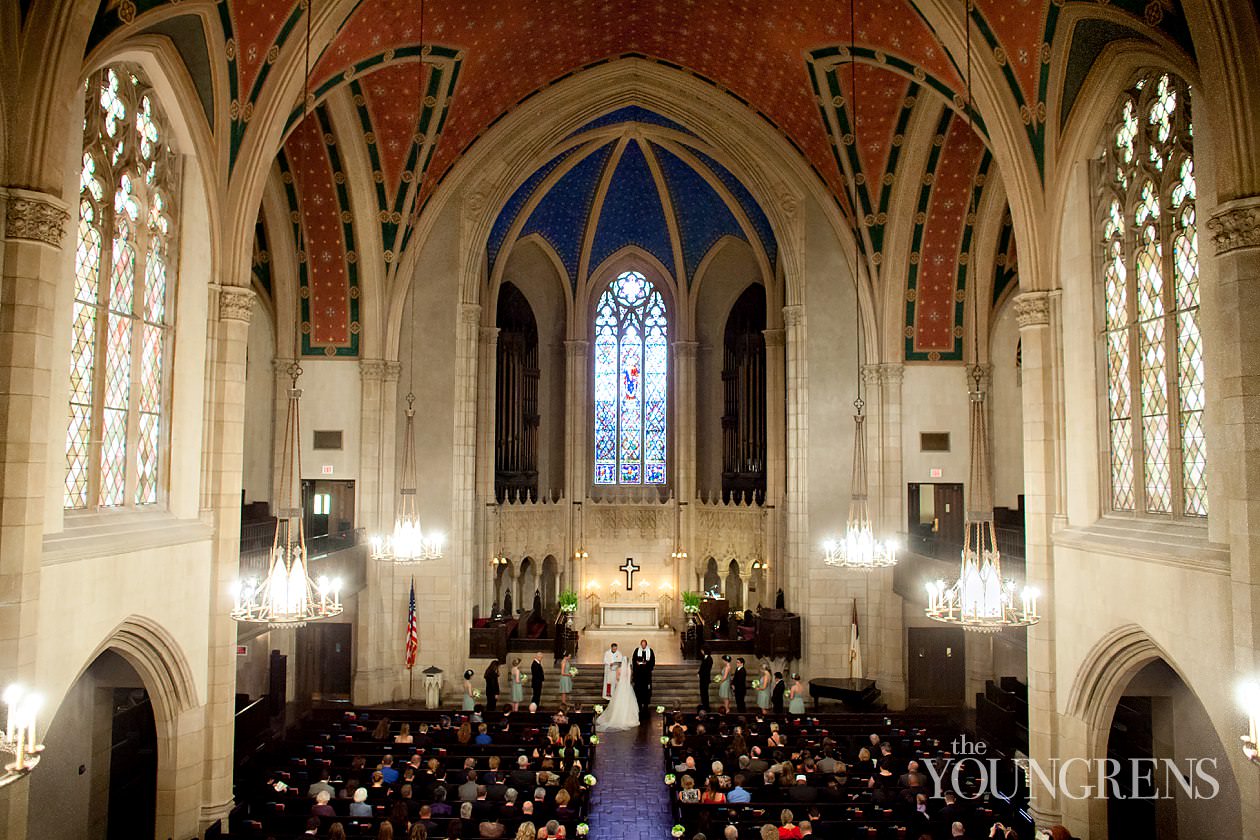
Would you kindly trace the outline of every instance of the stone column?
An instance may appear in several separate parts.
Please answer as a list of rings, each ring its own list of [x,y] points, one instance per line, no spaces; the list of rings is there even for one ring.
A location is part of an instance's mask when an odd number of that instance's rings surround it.
[[[273,394],[274,404],[273,415],[276,424],[269,432],[272,438],[273,456],[272,455],[273,473],[270,497],[270,514],[275,516],[279,508],[288,506],[288,502],[280,498],[282,484],[284,480],[284,456],[285,436],[279,424],[286,416],[288,408],[288,393],[292,384],[289,372],[292,366],[297,362],[297,358],[276,356],[272,361],[273,375]]]
[[[55,288],[65,224],[70,219],[65,204],[51,194],[14,189],[0,191],[0,200],[5,206],[4,244],[0,254],[0,423],[0,554],[0,687],[18,681],[34,685],[40,561],[44,522],[44,496],[48,485],[46,462],[49,437],[52,344]],[[0,835],[25,837],[29,783],[20,780],[0,797]],[[52,431],[50,440],[64,442],[65,427]]]
[[[902,386],[904,375],[904,366],[899,363],[880,363],[880,419],[877,448],[880,452],[879,500],[877,522],[885,534],[903,534],[907,528],[905,509],[906,490],[903,467]]]
[[[383,402],[386,363],[378,358],[359,361],[362,387],[359,504],[359,523],[367,529],[369,536],[383,534],[392,530],[395,487],[383,480],[382,471],[386,456],[382,449],[384,427],[387,422]],[[378,652],[388,646],[389,599],[393,586],[393,570],[383,563],[370,559],[366,563],[364,588],[357,594],[354,634],[357,653],[351,693],[356,702],[369,703],[385,700]]]
[[[776,574],[772,574],[770,599],[773,604],[776,588],[784,588],[788,609],[799,609],[795,604],[807,591],[806,582],[810,550],[809,541],[807,460],[808,456],[808,413],[806,319],[803,305],[784,306],[786,377],[785,382],[786,404],[786,440],[784,497],[785,545],[784,560]],[[802,636],[807,636],[810,630],[803,625]],[[803,649],[807,646],[803,637]]]
[[[203,772],[201,830],[226,817],[232,805],[237,624],[228,616],[233,605],[229,587],[239,574],[240,490],[242,486],[246,365],[249,326],[255,294],[248,287],[226,286],[210,289],[212,318],[209,325],[207,356],[207,408],[203,438],[209,475],[202,503],[203,516],[208,516],[215,525],[211,546],[208,684],[205,714],[205,767]]]
[[[1260,320],[1260,195],[1224,202],[1215,208],[1206,222],[1215,251],[1215,282],[1203,289],[1203,332],[1212,336],[1209,373],[1208,430],[1217,434],[1209,440],[1209,476],[1222,486],[1211,494],[1210,530],[1213,518],[1226,520],[1227,533],[1212,537],[1228,541],[1231,561],[1232,621],[1236,673],[1252,677],[1260,672],[1260,502],[1260,372],[1255,361],[1260,355],[1260,334],[1255,326]],[[1255,769],[1242,756],[1235,737],[1229,753],[1238,779],[1244,829],[1260,821],[1260,800],[1254,781]]]
[[[358,509],[357,524],[366,529],[369,535],[381,533],[387,526],[387,512],[391,506],[386,500],[392,490],[381,481],[382,451],[381,435],[385,420],[382,403],[382,381],[384,376],[385,362],[379,359],[360,359],[361,382],[359,480],[356,495]]]
[[[682,501],[690,501],[696,497],[696,368],[699,343],[694,341],[680,341],[673,342],[674,356],[674,418],[673,453],[674,475],[672,480],[675,496]]]
[[[489,614],[490,606],[494,599],[493,584],[484,571],[487,566],[484,562],[499,546],[489,547],[494,535],[485,533],[486,518],[483,514],[486,505],[495,503],[495,463],[497,348],[499,328],[482,326],[479,331],[479,337],[477,465],[476,495],[478,513],[475,524],[475,563],[481,564],[482,572],[476,575],[476,598],[483,616]]]
[[[587,465],[587,407],[589,402],[587,391],[589,341],[585,340],[566,340],[564,344],[566,353],[566,385],[565,392],[566,406],[565,429],[565,495],[571,501],[580,501],[586,498],[590,480]]]
[[[773,606],[777,583],[783,563],[781,515],[786,483],[786,456],[785,329],[763,330],[766,353],[766,402],[767,464],[765,505],[766,511],[762,561],[770,564],[763,577],[763,592],[759,593],[762,603]]]
[[[1054,556],[1052,540],[1056,511],[1056,442],[1059,432],[1054,394],[1062,391],[1052,382],[1060,364],[1054,357],[1057,344],[1051,326],[1052,294],[1043,290],[1019,294],[1014,304],[1022,342],[1022,386],[1026,535],[1026,582],[1046,593],[1054,592]],[[1028,629],[1028,682],[1030,758],[1046,766],[1059,755],[1055,649],[1055,605],[1050,597],[1041,622]],[[1031,810],[1039,827],[1059,823],[1062,817],[1062,804],[1034,778]]]

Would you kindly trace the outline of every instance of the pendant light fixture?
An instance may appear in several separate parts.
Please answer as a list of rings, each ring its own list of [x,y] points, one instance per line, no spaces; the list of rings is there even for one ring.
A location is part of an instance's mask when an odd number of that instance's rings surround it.
[[[393,530],[389,535],[371,537],[372,559],[399,565],[406,565],[442,558],[443,535],[433,532],[425,533],[421,525],[417,503],[418,479],[414,424],[416,396],[414,386],[416,333],[415,282],[410,286],[411,304],[409,382],[409,391],[406,400],[402,472],[402,486],[399,491]],[[423,0],[419,2],[419,23],[420,37],[417,61],[417,101],[416,134],[417,154],[412,224],[418,221],[424,172],[424,138],[421,133],[424,103],[424,17]]]
[[[233,619],[244,623],[265,624],[275,628],[295,627],[340,614],[342,609],[339,597],[340,581],[322,577],[316,582],[309,578],[301,493],[302,472],[301,460],[300,401],[302,390],[296,386],[303,370],[296,359],[300,358],[300,296],[295,295],[295,313],[297,321],[294,342],[294,361],[288,368],[291,384],[288,401],[282,462],[282,472],[277,502],[288,506],[279,508],[266,577],[261,582],[255,579],[239,580],[233,586],[234,606],[230,614]],[[306,16],[305,79],[303,94],[303,122],[309,117],[311,66],[310,61],[312,2],[308,2]],[[304,261],[304,224],[298,224],[297,258],[300,266]]]
[[[1020,590],[1012,579],[1003,579],[994,523],[986,399],[979,349],[980,311],[973,284],[973,385],[970,395],[971,488],[964,526],[964,543],[961,553],[959,578],[949,587],[942,579],[926,585],[928,598],[927,617],[937,621],[961,626],[968,630],[992,633],[1008,628],[1027,627],[1040,621],[1037,590],[1028,586]],[[971,0],[965,0],[966,23],[967,117],[969,130],[974,132],[971,75]],[[968,218],[975,214],[974,197],[975,189],[971,189],[967,208]]]
[[[859,268],[861,257],[861,225],[857,178],[857,163],[860,159],[860,145],[858,139],[858,91],[855,48],[856,28],[855,0],[850,0],[850,35],[849,56],[851,80],[850,91],[852,122],[850,134],[854,151],[854,170],[852,179],[851,212],[853,219],[854,255],[853,272],[855,298],[854,303],[856,344],[855,365],[856,397],[853,403],[855,410],[854,448],[852,466],[851,497],[845,534],[840,539],[830,538],[823,543],[825,564],[839,568],[866,571],[891,567],[897,563],[896,546],[891,540],[880,540],[875,537],[869,511],[862,367],[863,342],[859,287]]]

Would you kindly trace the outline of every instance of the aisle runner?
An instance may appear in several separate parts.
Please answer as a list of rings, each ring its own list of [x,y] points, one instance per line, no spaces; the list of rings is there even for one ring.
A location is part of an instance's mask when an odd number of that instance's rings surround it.
[[[653,715],[653,720],[638,729],[601,735],[598,750],[596,773],[598,781],[592,793],[589,819],[590,829],[589,840],[669,840],[671,826],[667,788],[663,785],[664,759],[659,739],[660,721]]]

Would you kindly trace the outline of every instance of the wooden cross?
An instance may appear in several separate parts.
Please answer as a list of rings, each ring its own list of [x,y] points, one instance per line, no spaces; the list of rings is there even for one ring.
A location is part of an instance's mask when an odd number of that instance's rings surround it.
[[[634,563],[633,558],[628,557],[625,563],[618,569],[626,573],[626,590],[630,592],[633,588],[633,574],[642,568]]]

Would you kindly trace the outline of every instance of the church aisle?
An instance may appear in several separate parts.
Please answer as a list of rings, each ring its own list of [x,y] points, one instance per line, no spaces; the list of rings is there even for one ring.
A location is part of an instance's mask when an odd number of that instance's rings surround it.
[[[659,742],[660,722],[653,715],[653,720],[637,729],[600,735],[596,772],[598,782],[592,792],[589,819],[591,840],[668,840],[672,826],[667,789],[663,783],[664,761],[662,748]]]

